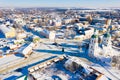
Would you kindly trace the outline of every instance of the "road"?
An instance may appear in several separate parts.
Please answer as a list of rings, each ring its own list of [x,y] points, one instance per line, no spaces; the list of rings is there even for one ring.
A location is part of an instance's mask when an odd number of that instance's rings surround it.
[[[119,76],[114,74],[114,73],[110,71],[110,69],[103,66],[99,67],[101,66],[98,67],[92,66],[94,69],[99,70],[99,72],[103,73],[103,74],[113,80],[120,80]]]
[[[45,59],[53,56],[57,56],[53,54],[46,54],[48,55],[44,54],[40,53],[42,54],[35,54],[30,57],[25,59],[26,58],[21,58],[15,61],[11,62],[8,63],[2,66],[0,66],[0,74],[1,74],[12,71],[18,68],[23,67],[27,65],[32,64],[40,60],[41,59]]]
[[[113,46],[111,47],[117,50],[120,51],[120,48],[115,46]]]
[[[78,42],[82,42],[82,40],[77,40],[73,39],[69,40],[71,39],[67,40],[69,39],[55,39],[56,42],[64,42],[69,43]],[[42,43],[43,42],[47,41],[48,43],[48,41],[53,42],[54,42],[54,40],[50,40],[46,38],[42,38],[40,39]]]
[[[48,41],[44,41],[44,43],[38,43],[38,45],[33,51],[34,55],[33,53],[29,58],[26,59],[19,54],[15,54],[11,55],[1,58],[0,59],[0,74],[6,73],[14,70],[18,68],[24,67],[25,66],[29,64],[32,64],[41,60],[42,59],[48,58],[54,56],[61,55],[61,49],[58,49],[55,45],[51,45],[52,43],[51,41],[51,43]]]
[[[54,46],[56,45],[51,45],[53,41],[51,41],[48,39],[41,39],[41,42],[43,43],[39,43],[37,47],[34,49],[34,54],[30,57],[26,59],[22,57],[13,55],[9,56],[3,58],[3,60],[0,59],[0,74],[6,73],[14,70],[25,66],[30,65],[43,60],[48,59],[51,57],[61,55],[61,49],[59,49],[59,47]],[[78,48],[75,46],[78,45],[74,43],[79,42],[80,42],[79,40],[73,41],[75,40],[63,40],[65,39],[61,40],[60,39],[56,40],[56,42],[60,43],[64,42],[62,43],[68,43],[64,45],[66,48],[65,50],[68,54],[72,53],[76,53],[74,52],[78,53]],[[116,80],[118,79],[114,78],[115,77],[111,74],[109,73],[113,73],[108,71],[103,67],[96,67],[94,68],[102,72],[108,76],[109,78],[109,75],[111,79]],[[72,41],[72,45],[71,43]]]

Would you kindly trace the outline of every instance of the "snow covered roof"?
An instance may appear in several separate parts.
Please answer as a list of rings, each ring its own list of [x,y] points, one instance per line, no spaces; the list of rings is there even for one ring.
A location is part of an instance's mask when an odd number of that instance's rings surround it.
[[[84,63],[84,62],[77,58],[73,57],[71,57],[68,61],[68,63],[73,62],[75,62],[81,65],[86,68],[88,67],[88,65]]]
[[[104,38],[105,36],[106,38],[111,36],[110,33],[109,34],[108,32],[104,34]]]
[[[34,46],[34,43],[31,43],[25,48],[24,49],[22,52],[22,54],[27,54],[31,51]]]
[[[7,26],[3,24],[1,25],[0,26],[0,30],[4,33],[10,32],[11,30],[11,28],[9,27],[5,27]]]
[[[31,44],[26,44],[21,47],[14,52],[19,52],[23,54],[26,54],[30,52],[34,46],[34,43],[29,43]]]
[[[7,20],[6,25],[10,25],[10,22],[8,21]]]
[[[106,76],[101,74],[102,75],[98,76],[96,80],[109,80]]]
[[[47,34],[51,33],[49,31],[44,29],[43,32]]]
[[[98,35],[93,34],[91,37],[92,38],[98,38]]]

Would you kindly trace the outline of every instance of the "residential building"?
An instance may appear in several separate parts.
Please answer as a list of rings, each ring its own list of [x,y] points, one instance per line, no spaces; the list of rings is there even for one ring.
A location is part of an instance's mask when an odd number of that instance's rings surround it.
[[[0,30],[4,35],[6,38],[11,38],[16,36],[16,33],[14,28],[10,26],[5,26],[7,25],[4,24],[0,25]]]

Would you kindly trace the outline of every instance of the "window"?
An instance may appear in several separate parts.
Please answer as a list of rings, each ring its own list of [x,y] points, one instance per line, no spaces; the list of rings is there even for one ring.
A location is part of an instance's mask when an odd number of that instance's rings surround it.
[[[92,44],[92,39],[91,42]]]
[[[107,41],[108,43],[108,40]]]
[[[91,50],[93,47],[94,46],[91,46]]]
[[[92,51],[89,52],[92,53]]]

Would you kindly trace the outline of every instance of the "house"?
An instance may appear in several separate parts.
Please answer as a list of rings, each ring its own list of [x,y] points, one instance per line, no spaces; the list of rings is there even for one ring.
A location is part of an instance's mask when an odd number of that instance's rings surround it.
[[[105,75],[101,74],[95,79],[98,80],[109,80]]]
[[[7,25],[7,27],[5,24],[1,24],[3,25],[0,25],[0,31],[4,34],[5,38],[12,38],[16,36],[16,33],[14,28],[10,26]]]
[[[4,56],[3,55],[3,51],[1,49],[0,51],[0,57]]]
[[[30,44],[25,44],[15,51],[16,52],[22,54],[23,54],[24,57],[30,57],[28,56],[32,53],[32,49],[36,46],[35,45],[34,43],[28,43]]]
[[[18,24],[22,26],[24,26],[26,24],[24,20],[21,18],[15,18],[14,21]]]
[[[16,35],[16,39],[23,39],[27,37],[27,36],[24,32],[22,33],[17,32],[19,33]]]
[[[72,18],[63,18],[63,20],[62,20],[64,24],[67,24],[72,22]]]
[[[94,28],[89,27],[87,28],[81,28],[79,31],[79,33],[83,33],[79,35],[77,35],[73,38],[75,39],[81,40],[88,39],[92,36],[92,35],[94,32]],[[84,30],[83,31],[83,29],[84,29]]]
[[[55,31],[49,31],[45,29],[41,31],[40,30],[40,35],[41,35],[51,40],[54,40],[55,38]]]

